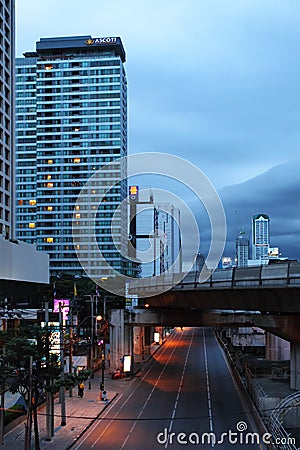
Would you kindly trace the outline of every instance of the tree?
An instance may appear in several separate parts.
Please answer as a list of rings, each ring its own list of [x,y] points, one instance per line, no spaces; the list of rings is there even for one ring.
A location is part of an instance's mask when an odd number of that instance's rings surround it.
[[[82,380],[86,380],[90,376],[90,371],[86,370],[77,374],[64,374],[63,379],[61,376],[61,368],[59,359],[59,355],[51,351],[51,330],[46,327],[42,328],[36,325],[33,327],[16,329],[0,333],[0,339],[5,350],[0,361],[0,383],[9,385],[9,389],[14,393],[19,392],[27,396],[27,428],[26,435],[28,442],[26,448],[30,449],[30,442],[32,418],[33,413],[33,418],[35,441],[35,450],[40,450],[37,411],[37,405],[47,392],[50,396],[50,400],[52,404],[54,394],[60,390],[61,386],[67,389],[72,388]],[[53,409],[51,413],[53,416]]]
[[[37,414],[37,407],[47,385],[49,385],[48,381],[56,379],[60,372],[59,369],[58,357],[54,354],[49,354],[48,335],[47,330],[37,328],[30,332],[24,329],[20,329],[15,336],[6,341],[5,350],[5,357],[13,370],[13,375],[8,378],[11,392],[19,392],[27,396],[27,407],[28,411],[27,416],[27,422],[25,442],[26,448],[30,449],[30,442],[32,418],[33,414],[35,441],[35,449],[40,450]]]

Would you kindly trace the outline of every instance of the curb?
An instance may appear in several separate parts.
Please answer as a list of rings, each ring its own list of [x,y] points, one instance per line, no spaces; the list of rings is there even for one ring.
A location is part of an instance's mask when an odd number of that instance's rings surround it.
[[[118,393],[115,393],[110,401],[106,403],[99,413],[94,417],[91,421],[75,438],[72,443],[67,446],[64,450],[68,450],[72,448],[74,445],[84,434],[94,423],[108,407],[115,399],[118,395]]]

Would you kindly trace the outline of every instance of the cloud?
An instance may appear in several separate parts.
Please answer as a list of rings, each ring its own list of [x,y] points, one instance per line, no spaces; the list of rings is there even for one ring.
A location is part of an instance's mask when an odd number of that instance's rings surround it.
[[[159,1],[135,0],[107,2],[80,3],[69,0],[17,0],[17,55],[33,50],[39,37],[90,34],[94,36],[121,36],[127,55],[126,69],[128,82],[129,153],[148,151],[168,152],[187,159],[198,166],[218,189],[224,202],[228,224],[228,253],[234,254],[234,242],[240,228],[235,211],[237,209],[240,222],[251,233],[251,216],[259,211],[270,214],[272,245],[280,245],[282,253],[292,257],[299,257],[299,160],[295,161],[299,153],[300,85],[299,80],[300,2],[271,0],[187,0]],[[210,233],[207,218],[198,203],[192,199],[191,203],[198,216],[203,244],[207,248]]]
[[[223,202],[226,214],[228,231],[228,235],[226,251],[231,255],[234,250],[234,242],[241,228],[245,230],[248,235],[251,236],[251,220],[253,215],[259,213],[265,213],[269,215],[270,221],[271,246],[279,246],[283,255],[293,259],[300,259],[300,218],[299,214],[300,208],[300,159],[287,163],[276,166],[264,173],[243,183],[226,187],[220,191],[220,196]]]
[[[157,1],[135,0],[95,3],[91,5],[79,2],[74,8],[74,1],[40,0],[17,1],[17,54],[34,49],[35,43],[40,37],[51,36],[90,34],[94,36],[121,35],[127,54],[126,70],[128,79],[129,107],[129,154],[144,151],[163,151],[188,158],[202,169],[218,189],[230,183],[237,183],[249,179],[275,165],[297,157],[299,137],[299,110],[298,45],[300,34],[297,18],[300,12],[300,3],[290,0],[283,2],[268,0],[262,2],[258,0],[217,0]]]

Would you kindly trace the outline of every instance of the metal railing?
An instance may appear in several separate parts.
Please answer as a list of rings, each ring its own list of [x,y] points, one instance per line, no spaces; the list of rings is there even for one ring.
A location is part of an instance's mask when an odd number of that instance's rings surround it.
[[[256,380],[253,374],[249,368],[247,368],[249,367],[245,368],[245,382],[246,388],[249,393],[261,416],[264,420],[266,417],[264,400],[267,396],[263,388]]]
[[[132,281],[129,286],[129,292],[134,293],[146,289],[150,291],[160,290],[163,286],[163,290],[171,289],[175,290],[196,289],[213,289],[226,288],[231,289],[244,288],[285,287],[300,287],[300,262],[291,261],[286,263],[274,264],[263,266],[248,267],[242,268],[239,267],[227,269],[218,269],[214,271],[210,271],[206,269],[207,277],[206,281],[199,283],[199,272],[190,272],[187,274],[167,274],[154,278],[137,279]]]
[[[270,416],[269,421],[269,428],[272,434],[273,438],[277,441],[276,445],[278,449],[283,450],[299,450],[293,442],[293,440],[290,435],[286,430],[283,424],[283,420],[285,415],[294,408],[300,406],[300,391],[290,395],[277,404]]]

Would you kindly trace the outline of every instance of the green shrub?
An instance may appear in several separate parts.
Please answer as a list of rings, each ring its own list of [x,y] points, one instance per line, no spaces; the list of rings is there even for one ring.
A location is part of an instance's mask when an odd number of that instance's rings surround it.
[[[5,414],[4,425],[6,425],[8,424],[18,417],[22,416],[22,415],[26,414],[26,410],[24,406],[25,405],[16,404],[11,407],[5,410]]]

